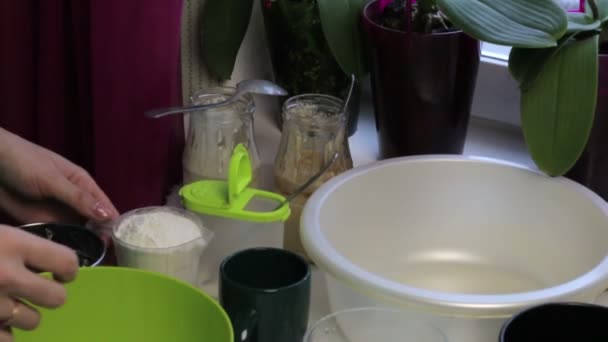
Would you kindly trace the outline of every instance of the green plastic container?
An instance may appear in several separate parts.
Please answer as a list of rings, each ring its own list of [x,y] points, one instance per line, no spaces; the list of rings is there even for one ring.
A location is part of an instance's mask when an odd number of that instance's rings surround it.
[[[65,306],[55,310],[47,310],[41,309],[42,321],[38,329],[32,332],[14,331],[16,342],[134,342],[140,341],[151,342],[233,342],[233,334],[230,320],[219,304],[201,291],[183,282],[162,275],[141,270],[115,267],[81,268],[75,282],[68,284],[68,297]]]

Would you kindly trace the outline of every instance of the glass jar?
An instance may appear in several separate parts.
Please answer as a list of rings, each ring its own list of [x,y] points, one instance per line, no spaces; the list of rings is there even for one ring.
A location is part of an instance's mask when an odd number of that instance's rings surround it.
[[[185,184],[204,179],[211,179],[226,180],[233,150],[239,144],[243,144],[248,150],[251,161],[253,176],[253,185],[256,181],[259,167],[261,163],[254,136],[253,115],[255,108],[253,97],[249,95],[244,95],[236,102],[229,105],[193,112],[189,116],[188,132],[183,154],[183,180]],[[196,93],[190,98],[193,105],[209,104],[224,101],[235,92],[235,88],[224,87],[203,90]]]
[[[299,237],[299,227],[301,211],[310,195],[321,185],[332,177],[349,169],[353,166],[346,136],[346,116],[340,112],[343,101],[333,96],[316,94],[307,94],[290,98],[284,103],[282,111],[283,119],[283,127],[281,141],[275,162],[275,183],[278,191],[287,197],[331,160],[337,151],[339,157],[319,179],[290,203],[292,214],[285,223],[284,248],[297,253],[309,260],[304,250]]]

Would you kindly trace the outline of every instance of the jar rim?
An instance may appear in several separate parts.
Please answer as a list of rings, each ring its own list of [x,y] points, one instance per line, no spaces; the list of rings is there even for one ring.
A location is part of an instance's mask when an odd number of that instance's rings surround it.
[[[226,86],[217,86],[213,87],[202,89],[195,92],[190,96],[190,100],[191,104],[202,104],[198,101],[202,98],[210,98],[218,96],[228,96],[233,95],[236,91],[236,87]],[[243,112],[246,114],[252,114],[255,110],[255,104],[253,96],[250,94],[243,94],[240,98],[235,101],[235,103],[244,105]],[[218,108],[223,108],[221,107],[215,107]]]
[[[283,108],[286,108],[287,105],[296,103],[303,100],[324,100],[331,104],[331,105],[335,105],[339,108],[342,106],[343,100],[337,97],[330,95],[325,94],[309,93],[305,93],[288,98],[283,105]]]
[[[282,110],[285,121],[289,120],[291,110],[299,105],[312,103],[324,107],[325,111],[330,113],[330,115],[311,117],[294,116],[303,119],[316,119],[321,120],[327,123],[334,123],[339,124],[346,120],[345,113],[340,112],[342,108],[343,100],[337,97],[331,95],[308,93],[291,97],[285,101],[282,107]]]

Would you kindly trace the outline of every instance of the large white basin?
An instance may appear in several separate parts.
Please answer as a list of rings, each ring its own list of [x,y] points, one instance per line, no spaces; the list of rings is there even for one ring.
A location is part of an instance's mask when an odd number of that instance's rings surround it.
[[[307,252],[327,276],[330,305],[333,311],[362,306],[392,306],[406,309],[432,322],[445,332],[450,342],[480,342],[497,341],[501,326],[510,316],[526,307],[546,302],[565,301],[592,302],[608,287],[608,211],[606,202],[584,187],[565,178],[552,178],[523,167],[495,160],[457,156],[418,156],[393,159],[354,169],[332,179],[313,194],[303,211],[301,236]]]

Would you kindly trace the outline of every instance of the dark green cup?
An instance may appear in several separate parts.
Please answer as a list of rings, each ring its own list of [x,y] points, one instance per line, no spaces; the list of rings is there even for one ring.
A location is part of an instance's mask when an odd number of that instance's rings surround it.
[[[220,302],[230,318],[232,323],[236,340],[244,342],[301,342],[307,329],[310,300],[311,275],[309,267],[305,260],[295,254],[285,250],[273,248],[253,248],[238,252],[224,259],[220,267]]]

